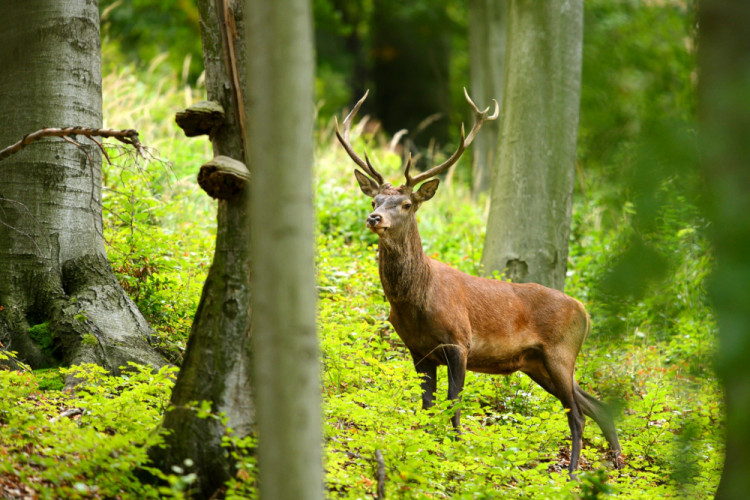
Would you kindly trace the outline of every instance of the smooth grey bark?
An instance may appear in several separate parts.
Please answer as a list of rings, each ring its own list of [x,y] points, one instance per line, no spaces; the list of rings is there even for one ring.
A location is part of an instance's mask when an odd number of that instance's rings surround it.
[[[506,11],[506,0],[468,0],[468,29],[471,93],[476,103],[491,103],[493,98],[502,105],[502,92],[506,39],[505,17]],[[472,150],[472,195],[476,196],[491,189],[491,181],[498,149],[500,121],[496,120],[484,124],[485,130],[475,138]]]
[[[120,287],[106,257],[102,232],[101,181],[101,156],[97,147],[84,139],[85,151],[58,138],[49,138],[35,143],[0,163],[0,317],[0,340],[6,349],[17,351],[20,359],[35,367],[57,364],[98,363],[114,373],[129,361],[160,367],[166,362],[148,343],[153,333],[133,302]],[[31,0],[24,2],[4,2],[0,8],[5,25],[0,32],[0,122],[0,148],[12,144],[25,135],[45,127],[79,126],[101,128],[102,110],[99,16],[97,0]],[[28,333],[33,326],[38,333],[51,336],[51,347],[44,349]]]
[[[253,290],[253,338],[255,349],[255,379],[260,499],[322,499],[321,420],[318,341],[316,334],[314,257],[314,210],[312,199],[314,65],[311,4],[307,0],[245,0],[247,58],[246,83],[248,164],[252,176],[250,200]]]
[[[750,390],[750,290],[748,283],[750,264],[750,168],[750,142],[747,135],[750,130],[750,32],[746,29],[750,22],[750,3],[724,0],[701,1],[698,16],[699,38],[699,53],[698,108],[701,144],[701,157],[704,191],[702,197],[711,224],[709,228],[716,261],[710,284],[710,292],[716,312],[719,330],[719,343],[716,368],[724,387],[726,448],[723,471],[716,499],[744,499],[750,490]]]
[[[505,272],[507,277],[516,282],[535,282],[562,290],[565,280],[572,202],[581,81],[583,10],[582,0],[568,0],[556,2],[534,2],[511,0],[508,11],[508,31],[499,152],[492,184],[491,203],[482,262],[485,273]]]
[[[254,430],[255,414],[251,381],[253,356],[250,336],[251,300],[250,253],[247,227],[248,215],[247,189],[229,199],[218,201],[216,246],[213,260],[193,323],[183,363],[172,393],[170,408],[165,415],[162,427],[169,431],[165,438],[165,447],[153,448],[148,452],[152,460],[162,471],[169,472],[174,464],[183,467],[185,459],[193,460],[197,480],[192,486],[196,498],[209,498],[235,473],[235,466],[227,447],[222,447],[222,437],[231,429],[234,436],[245,437]],[[210,100],[221,103],[225,111],[225,121],[211,136],[214,155],[224,155],[242,162],[244,154],[244,140],[239,117],[239,103],[235,100],[233,70],[243,71],[244,44],[234,40],[237,67],[230,65],[228,39],[223,36],[221,26],[225,26],[225,15],[231,16],[239,34],[243,33],[243,5],[241,1],[201,0],[199,6],[207,93]],[[222,419],[197,417],[190,404],[197,401],[210,401],[213,414],[226,416],[226,427]],[[223,11],[226,2],[230,12]]]

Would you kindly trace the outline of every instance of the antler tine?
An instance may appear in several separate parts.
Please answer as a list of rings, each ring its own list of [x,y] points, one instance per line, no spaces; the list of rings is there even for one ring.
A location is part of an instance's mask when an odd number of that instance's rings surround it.
[[[372,165],[366,151],[364,152],[366,167],[363,167],[367,173],[381,185],[385,182],[381,174],[376,171]]]
[[[473,109],[474,113],[474,123],[468,135],[466,135],[463,122],[461,126],[461,140],[457,150],[443,163],[413,177],[408,174],[408,167],[406,173],[407,185],[413,187],[420,182],[435,176],[447,170],[456,163],[466,149],[472,142],[477,133],[485,122],[495,120],[499,115],[499,103],[494,98],[495,109],[492,115],[488,115],[490,108],[489,106],[481,111],[471,99],[465,87],[464,88],[464,93],[467,100]]]
[[[482,111],[480,111],[469,95],[467,90],[464,86],[464,93],[467,100],[473,109],[474,111],[475,122],[469,134],[466,138],[466,148],[471,143],[481,127],[486,121],[492,121],[498,118],[499,114],[499,103],[494,99],[492,100],[495,105],[494,113],[488,116],[489,106]]]
[[[354,151],[349,140],[349,134],[352,122],[354,117],[369,94],[369,90],[367,90],[362,98],[356,104],[350,112],[345,118],[342,124],[343,128],[343,135],[339,129],[337,118],[334,117],[335,125],[335,132],[339,141],[353,161],[382,186],[384,181],[382,176],[373,168],[366,153],[364,154],[365,158],[364,160]]]
[[[405,176],[407,180],[407,185],[410,186],[415,186],[411,182],[412,177],[411,179],[410,173],[409,173],[412,162],[412,156],[411,152],[409,152],[407,160],[405,167]]]

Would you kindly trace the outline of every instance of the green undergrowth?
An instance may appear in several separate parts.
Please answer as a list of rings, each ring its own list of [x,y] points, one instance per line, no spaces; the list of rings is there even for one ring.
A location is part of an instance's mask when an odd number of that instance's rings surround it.
[[[161,441],[156,429],[167,404],[176,369],[167,367],[154,374],[149,368],[132,365],[119,377],[108,376],[99,366],[85,365],[71,369],[63,369],[62,373],[75,375],[80,382],[75,394],[43,386],[50,379],[40,374],[21,371],[2,371],[0,389],[0,485],[3,498],[122,498],[124,492],[127,498],[159,498],[160,494],[154,487],[141,485],[132,471],[146,463],[146,448]]]
[[[602,229],[593,203],[576,205],[567,292],[586,302],[595,325],[578,359],[577,378],[584,389],[607,400],[615,410],[626,466],[616,471],[608,458],[606,442],[593,421],[586,425],[579,483],[568,481],[566,470],[570,443],[566,417],[558,401],[521,374],[502,377],[469,373],[462,403],[463,434],[458,441],[450,428],[445,367],[439,371],[438,405],[428,413],[421,410],[419,382],[406,349],[387,321],[388,309],[378,278],[375,241],[363,224],[369,203],[355,190],[339,151],[325,143],[319,150],[317,192],[317,263],[327,497],[334,498],[368,498],[374,495],[378,478],[375,451],[382,452],[388,498],[595,498],[609,495],[621,498],[698,498],[710,496],[718,483],[722,453],[720,391],[709,367],[715,329],[702,285],[709,263],[699,220],[692,227],[673,230],[685,214],[665,214],[662,246],[677,253],[671,282],[657,285],[642,299],[616,309],[623,317],[610,318],[613,309],[599,305],[607,298],[596,284],[606,275],[608,259],[617,252],[620,231]],[[50,374],[4,372],[0,408],[1,454],[12,458],[0,473],[0,482],[15,479],[43,498],[119,498],[183,497],[191,476],[178,467],[161,489],[141,484],[136,474],[145,464],[144,448],[160,441],[156,429],[168,400],[174,370],[154,374],[136,369],[118,377],[107,376],[95,367],[83,367],[84,385],[74,396],[48,383]],[[482,204],[473,204],[460,186],[446,186],[420,210],[420,224],[426,251],[467,272],[477,271],[484,220]],[[240,473],[228,486],[228,498],[255,498],[255,462],[248,452],[253,442],[227,437],[226,443],[240,462]],[[136,230],[131,255],[172,255],[186,242],[165,235],[157,247]],[[156,289],[178,309],[196,301],[178,297],[186,291],[174,285]],[[154,276],[165,275],[179,283],[173,262],[162,256],[153,260]],[[170,230],[155,217],[136,223],[157,234]],[[71,407],[85,410],[81,415],[58,417]],[[165,338],[180,336],[157,321]],[[189,317],[193,311],[179,310],[180,317]],[[612,332],[606,326],[624,322]]]
[[[639,298],[612,295],[606,285],[613,260],[625,251],[636,207],[624,200],[614,213],[603,210],[601,180],[592,172],[576,194],[566,292],[585,303],[594,325],[577,361],[577,378],[584,389],[608,401],[614,410],[626,467],[616,471],[608,459],[606,441],[590,419],[585,430],[579,482],[568,482],[569,429],[560,403],[524,376],[468,375],[461,405],[464,430],[459,441],[450,430],[445,367],[439,371],[438,403],[431,412],[421,411],[419,382],[405,347],[387,321],[388,308],[378,279],[376,237],[363,227],[370,203],[357,189],[349,159],[335,143],[330,123],[317,132],[315,179],[317,274],[326,488],[328,498],[373,498],[378,480],[376,451],[383,453],[387,498],[704,498],[712,496],[718,482],[723,454],[723,429],[720,390],[711,367],[716,329],[703,284],[712,264],[702,221],[691,203],[676,192],[661,209],[653,232],[643,237],[665,257],[669,279],[653,283]],[[111,149],[112,164],[104,166],[104,220],[108,254],[119,280],[154,327],[163,352],[179,364],[213,251],[215,205],[194,182],[200,164],[211,156],[208,140],[183,138],[173,124],[172,113],[200,97],[203,90],[190,88],[159,68],[158,60],[145,75],[125,65],[104,79],[107,127],[137,128],[155,158],[138,160],[118,149]],[[0,371],[0,496],[43,498],[183,498],[192,477],[179,467],[166,477],[167,487],[146,486],[138,480],[148,446],[160,443],[158,426],[168,401],[176,369],[153,372],[134,367],[114,377],[88,365],[75,373],[84,383],[74,394],[63,390],[63,371]],[[483,198],[473,203],[462,185],[447,179],[417,215],[426,252],[468,273],[479,274],[487,203]],[[239,461],[240,470],[226,492],[228,498],[256,498],[252,437],[242,441],[227,435],[226,444]],[[390,182],[400,182],[400,158],[386,150],[384,137],[360,137],[356,129],[352,138],[358,151],[365,147]]]

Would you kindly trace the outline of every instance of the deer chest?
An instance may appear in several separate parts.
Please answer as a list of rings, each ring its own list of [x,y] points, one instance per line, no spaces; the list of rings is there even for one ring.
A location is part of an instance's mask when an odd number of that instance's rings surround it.
[[[389,319],[397,333],[407,347],[413,352],[421,356],[431,358],[438,362],[444,361],[443,357],[439,356],[440,346],[460,344],[467,348],[466,339],[448,326],[437,316],[413,307],[406,307],[392,304]]]

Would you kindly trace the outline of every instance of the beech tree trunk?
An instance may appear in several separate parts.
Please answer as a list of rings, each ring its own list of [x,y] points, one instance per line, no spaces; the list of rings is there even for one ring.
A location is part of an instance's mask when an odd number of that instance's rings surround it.
[[[256,354],[255,371],[260,499],[322,499],[321,418],[318,344],[316,335],[314,253],[314,209],[312,197],[314,65],[311,3],[307,0],[245,0],[247,58],[246,80],[248,129],[247,134],[247,164],[251,170],[250,220],[253,281],[253,340]]]
[[[166,361],[149,346],[152,330],[116,280],[106,256],[102,234],[101,193],[101,157],[97,146],[81,138],[85,151],[59,138],[49,138],[32,144],[0,163],[0,341],[5,349],[17,351],[20,359],[35,368],[59,364],[98,363],[116,374],[129,360],[158,367]],[[0,9],[5,24],[0,33],[0,147],[8,146],[29,133],[45,127],[83,126],[101,128],[102,114],[99,14],[97,0],[32,0],[21,2],[4,1]]]
[[[253,357],[250,336],[251,299],[250,252],[247,227],[248,215],[247,190],[218,203],[216,247],[214,257],[194,320],[183,363],[171,397],[171,407],[164,417],[163,428],[169,431],[164,448],[153,448],[148,453],[156,466],[168,473],[175,464],[186,469],[183,462],[188,458],[193,461],[197,480],[192,486],[196,498],[209,498],[235,473],[235,466],[227,447],[222,447],[222,438],[230,427],[234,436],[245,437],[254,430],[255,415],[251,382]],[[239,115],[242,102],[237,103],[234,70],[244,71],[245,47],[242,40],[235,39],[230,27],[222,34],[222,26],[237,26],[237,35],[243,35],[243,1],[200,0],[199,7],[208,99],[219,102],[225,110],[225,121],[211,137],[215,155],[225,155],[242,162],[244,154],[244,140]],[[208,400],[213,414],[226,416],[226,425],[218,418],[198,418],[190,404]],[[239,64],[230,64],[233,59]]]
[[[698,23],[700,33],[699,56],[698,106],[701,142],[701,159],[705,190],[702,197],[711,223],[709,229],[717,263],[709,286],[719,325],[719,342],[716,367],[725,391],[725,427],[726,445],[724,467],[716,499],[745,499],[750,489],[750,390],[748,386],[750,370],[750,290],[748,283],[750,264],[750,168],[750,142],[747,137],[750,126],[750,34],[747,28],[750,23],[750,3],[724,0],[707,0],[700,3]]]
[[[502,105],[502,90],[506,40],[505,16],[506,12],[506,0],[468,0],[468,30],[471,90],[472,99],[478,103],[489,103],[495,98]],[[472,193],[475,197],[491,188],[492,175],[498,150],[500,121],[496,120],[484,124],[484,131],[475,138],[472,149]]]
[[[572,205],[580,95],[583,16],[583,0],[568,0],[556,2],[535,2],[511,0],[508,11],[508,31],[499,152],[492,183],[491,204],[482,261],[485,273],[502,272],[514,282],[534,282],[562,290],[564,286]]]

